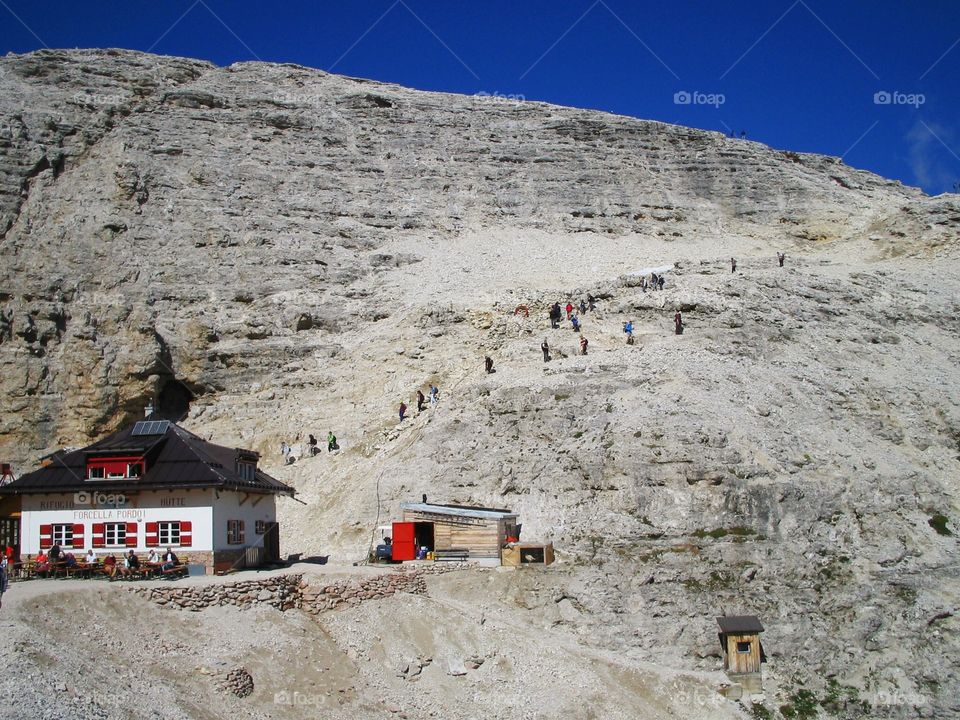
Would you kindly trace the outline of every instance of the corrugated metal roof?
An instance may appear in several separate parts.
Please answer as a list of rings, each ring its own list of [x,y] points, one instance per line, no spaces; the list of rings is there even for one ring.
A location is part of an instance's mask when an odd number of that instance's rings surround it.
[[[498,518],[515,517],[515,513],[506,509],[500,509],[453,505],[447,505],[424,503],[401,503],[400,509],[442,515],[469,517]]]
[[[717,617],[716,619],[723,633],[729,633],[733,634],[744,633],[756,633],[763,632],[764,629],[758,617],[751,615],[743,616],[731,616]]]
[[[31,494],[51,492],[72,492],[94,488],[103,491],[197,488],[211,487],[253,492],[294,495],[294,489],[258,469],[251,480],[243,479],[238,472],[237,461],[239,456],[258,456],[254,451],[224,447],[208,442],[171,422],[162,436],[132,436],[133,424],[80,450],[50,456],[50,463],[0,488],[0,494]],[[111,480],[86,480],[87,456],[118,455],[144,455],[147,467],[142,477]]]

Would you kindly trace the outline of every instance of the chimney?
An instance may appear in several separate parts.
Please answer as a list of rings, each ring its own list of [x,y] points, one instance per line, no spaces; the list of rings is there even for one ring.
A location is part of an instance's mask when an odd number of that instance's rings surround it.
[[[153,414],[154,410],[154,407],[151,401],[146,407],[144,413],[146,418]]]

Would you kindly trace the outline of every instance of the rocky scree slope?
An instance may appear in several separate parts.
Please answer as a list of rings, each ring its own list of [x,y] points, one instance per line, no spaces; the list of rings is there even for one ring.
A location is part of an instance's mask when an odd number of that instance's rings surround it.
[[[786,698],[804,683],[827,698],[828,678],[870,697],[910,699],[870,711],[957,713],[955,520],[958,441],[956,269],[958,205],[845,166],[832,158],[785,152],[696,130],[546,105],[426,93],[289,66],[247,62],[222,69],[200,62],[117,51],[46,51],[0,60],[0,241],[6,268],[0,324],[2,450],[21,467],[63,444],[78,444],[137,416],[152,396],[168,409],[188,411],[186,424],[217,441],[259,448],[267,468],[297,486],[308,506],[281,506],[284,547],[353,561],[366,552],[372,526],[395,515],[399,501],[420,497],[514,507],[523,515],[525,536],[554,540],[564,564],[552,574],[519,578],[518,607],[556,608],[583,642],[644,658],[713,670],[718,664],[713,614],[756,611],[765,621],[771,683]],[[546,306],[589,292],[601,299],[584,324],[591,354],[577,357],[571,330],[548,330]],[[280,467],[278,444],[335,429],[344,451]],[[430,381],[443,388],[440,407],[397,427],[395,406]],[[642,293],[628,271],[675,263],[664,293]],[[619,328],[626,318],[636,323],[638,344],[627,348]],[[672,314],[681,309],[688,332],[672,335]],[[546,335],[556,358],[544,365],[538,347]],[[496,357],[497,374],[480,371],[485,353]],[[788,267],[776,268],[773,251],[786,250]],[[730,254],[742,259],[736,276],[725,263]]]

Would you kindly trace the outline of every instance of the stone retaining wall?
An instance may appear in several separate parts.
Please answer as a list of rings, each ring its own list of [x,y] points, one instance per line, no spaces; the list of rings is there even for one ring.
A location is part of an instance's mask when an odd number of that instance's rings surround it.
[[[301,574],[280,575],[262,579],[231,583],[129,588],[135,593],[157,604],[197,612],[208,607],[231,605],[243,608],[265,603],[282,611],[300,608],[314,615],[345,605],[357,605],[365,601],[385,598],[399,592],[422,595],[426,593],[425,577],[473,567],[463,563],[418,566],[408,569],[402,566],[391,572],[362,579],[343,578],[325,585],[319,576],[307,579]]]
[[[132,591],[158,604],[176,607],[192,611],[198,611],[208,607],[230,605],[247,608],[255,604],[267,604],[282,610],[288,610],[299,606],[300,587],[303,575],[293,574],[227,584],[209,584],[180,586],[144,587],[131,588]]]

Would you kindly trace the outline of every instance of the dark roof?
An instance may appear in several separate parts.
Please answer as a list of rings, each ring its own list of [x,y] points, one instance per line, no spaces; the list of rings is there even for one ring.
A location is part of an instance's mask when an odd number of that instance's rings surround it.
[[[134,423],[82,449],[50,455],[48,464],[0,488],[0,494],[30,494],[56,492],[74,492],[94,488],[101,492],[164,489],[215,488],[274,494],[294,494],[294,489],[257,469],[253,480],[245,480],[238,475],[237,462],[239,458],[259,457],[255,451],[225,447],[208,442],[171,422],[161,435],[133,435]],[[86,479],[86,463],[88,456],[134,455],[146,458],[146,470],[141,478],[107,479],[92,481]]]
[[[732,616],[716,617],[722,633],[738,634],[743,633],[759,633],[765,631],[758,617],[750,614],[745,616]]]

